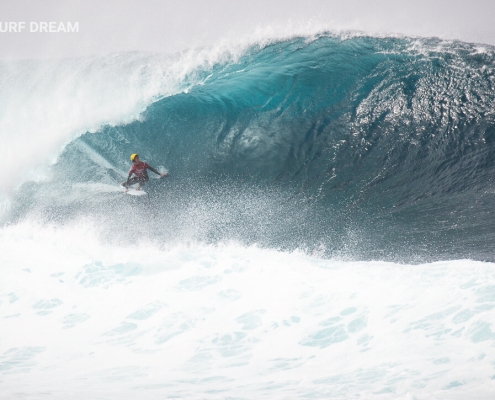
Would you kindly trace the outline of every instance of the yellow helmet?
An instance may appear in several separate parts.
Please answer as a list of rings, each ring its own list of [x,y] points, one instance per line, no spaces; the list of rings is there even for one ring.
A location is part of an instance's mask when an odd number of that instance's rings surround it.
[[[135,157],[139,156],[137,155],[139,154],[131,154],[130,159],[132,161],[134,161]]]

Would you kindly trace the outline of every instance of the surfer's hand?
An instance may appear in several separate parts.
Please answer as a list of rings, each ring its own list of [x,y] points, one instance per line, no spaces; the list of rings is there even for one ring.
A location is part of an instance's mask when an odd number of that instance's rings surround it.
[[[168,173],[164,173],[160,174],[161,179],[163,177],[169,176],[168,175]]]

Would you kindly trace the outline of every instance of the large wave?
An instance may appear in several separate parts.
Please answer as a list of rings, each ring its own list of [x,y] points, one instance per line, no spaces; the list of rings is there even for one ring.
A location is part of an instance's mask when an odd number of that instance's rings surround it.
[[[495,138],[495,54],[492,48],[434,39],[386,38],[324,34],[313,37],[300,37],[248,47],[239,57],[219,57],[207,63],[193,63],[171,78],[163,72],[177,60],[152,59],[159,77],[138,106],[119,107],[120,120],[86,133],[68,143],[51,168],[49,181],[26,181],[15,194],[7,223],[30,217],[60,224],[81,217],[99,220],[104,238],[120,241],[135,240],[136,236],[161,242],[184,241],[216,242],[234,240],[244,243],[286,249],[302,248],[329,256],[407,261],[426,261],[457,258],[492,259],[491,240],[494,224],[489,217],[492,211]],[[170,178],[148,184],[149,197],[134,199],[116,192],[127,174],[129,154],[136,152],[153,166],[170,171]],[[150,84],[138,57],[133,59],[132,74]],[[123,102],[129,92],[110,92],[110,98]],[[129,65],[128,59],[122,55],[116,66]],[[165,85],[165,75],[174,85]],[[97,103],[98,99],[84,98]]]
[[[171,56],[134,53],[75,60],[0,63],[0,133],[4,150],[0,189],[2,275],[0,281],[0,386],[6,398],[165,398],[337,398],[490,398],[494,391],[495,293],[493,263],[457,259],[491,260],[493,184],[495,51],[491,48],[441,40],[323,34],[241,46],[198,49]],[[145,187],[148,196],[125,196],[120,183],[126,179],[131,152],[171,177],[151,180]]]

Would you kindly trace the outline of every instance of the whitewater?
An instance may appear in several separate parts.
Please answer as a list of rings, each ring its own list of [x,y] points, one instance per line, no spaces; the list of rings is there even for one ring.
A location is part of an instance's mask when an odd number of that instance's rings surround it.
[[[495,388],[495,278],[493,242],[495,225],[493,218],[495,159],[495,50],[490,46],[428,38],[373,36],[352,32],[315,32],[310,34],[252,38],[168,55],[137,52],[58,60],[0,61],[0,131],[4,169],[0,179],[0,251],[3,259],[0,286],[0,399],[152,399],[175,398],[228,399],[331,399],[492,399]],[[125,196],[119,184],[126,179],[132,152],[169,177],[160,179],[153,175],[142,197]]]

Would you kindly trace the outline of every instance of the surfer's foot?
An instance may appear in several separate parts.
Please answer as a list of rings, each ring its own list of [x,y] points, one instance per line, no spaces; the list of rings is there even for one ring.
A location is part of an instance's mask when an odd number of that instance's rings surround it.
[[[138,185],[135,190],[137,190],[137,191],[141,189],[140,185]]]

